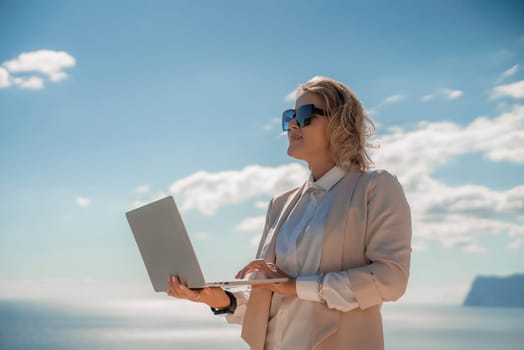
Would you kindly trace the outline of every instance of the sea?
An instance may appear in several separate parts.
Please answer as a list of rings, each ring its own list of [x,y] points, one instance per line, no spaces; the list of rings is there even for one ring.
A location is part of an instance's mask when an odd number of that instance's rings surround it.
[[[128,350],[149,349],[216,349],[233,350],[248,349],[240,337],[240,326],[227,324],[222,317],[212,315],[207,307],[178,300],[121,300],[92,303],[77,301],[73,304],[46,301],[0,300],[0,349],[4,350],[69,350],[124,349]],[[456,349],[465,350],[524,350],[524,309],[465,307],[459,305],[389,304],[382,306],[386,350],[407,350],[411,349],[442,350]]]

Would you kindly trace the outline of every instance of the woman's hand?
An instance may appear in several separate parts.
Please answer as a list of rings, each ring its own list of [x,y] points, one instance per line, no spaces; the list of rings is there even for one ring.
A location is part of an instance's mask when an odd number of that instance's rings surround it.
[[[268,289],[279,294],[297,296],[296,287],[296,279],[290,276],[277,267],[274,263],[269,263],[262,259],[258,259],[252,261],[239,271],[235,277],[242,280],[249,273],[257,272],[257,279],[286,278],[288,278],[288,281],[279,283],[253,285],[252,288],[261,288]]]
[[[168,286],[169,288],[168,295],[177,298],[184,299],[196,302],[204,303],[211,307],[218,308],[224,308],[230,306],[230,300],[229,298],[222,288],[216,287],[209,287],[198,289],[189,289],[186,285],[182,284],[178,276],[171,276],[168,280]]]

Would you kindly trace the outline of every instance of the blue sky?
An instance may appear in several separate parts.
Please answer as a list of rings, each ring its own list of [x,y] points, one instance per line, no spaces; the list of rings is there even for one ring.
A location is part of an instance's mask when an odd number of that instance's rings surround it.
[[[278,121],[281,111],[294,105],[289,96],[298,84],[320,74],[345,82],[355,91],[378,126],[376,140],[382,147],[374,152],[377,165],[397,174],[403,184],[414,213],[414,248],[412,274],[407,300],[460,302],[475,275],[524,273],[524,153],[524,42],[523,5],[517,1],[381,1],[367,2],[229,1],[73,2],[2,1],[0,8],[0,160],[2,166],[0,186],[0,296],[34,296],[23,287],[34,282],[53,293],[59,283],[90,280],[97,285],[139,284],[149,293],[145,271],[124,215],[129,208],[171,193],[180,204],[207,277],[230,277],[253,256],[265,207],[271,196],[306,179],[305,165],[286,156],[287,139],[280,134]]]

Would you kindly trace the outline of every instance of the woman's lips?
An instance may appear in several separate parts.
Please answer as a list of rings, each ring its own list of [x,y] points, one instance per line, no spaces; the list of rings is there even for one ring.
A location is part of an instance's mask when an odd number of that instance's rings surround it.
[[[302,139],[302,137],[298,135],[291,135],[290,138],[292,141],[296,141]]]

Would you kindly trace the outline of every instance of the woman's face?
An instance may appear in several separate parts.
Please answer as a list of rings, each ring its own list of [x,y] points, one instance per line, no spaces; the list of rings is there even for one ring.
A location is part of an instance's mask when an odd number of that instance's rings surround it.
[[[289,124],[288,138],[289,144],[287,152],[289,156],[308,162],[310,164],[330,156],[329,149],[329,142],[327,134],[328,121],[328,117],[316,115],[308,126],[300,128],[294,119]],[[303,105],[309,104],[313,104],[319,109],[327,110],[321,98],[316,94],[308,92],[304,92],[297,98],[294,109],[296,109]]]

